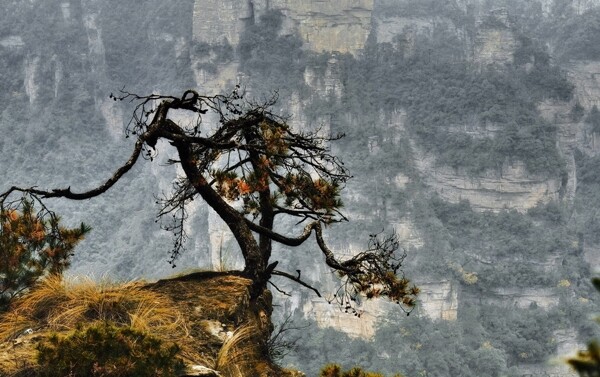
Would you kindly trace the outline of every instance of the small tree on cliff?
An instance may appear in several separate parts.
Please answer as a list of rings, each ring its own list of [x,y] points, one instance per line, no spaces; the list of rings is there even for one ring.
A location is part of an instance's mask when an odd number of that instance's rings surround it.
[[[32,201],[25,199],[17,202],[0,205],[0,314],[7,309],[11,301],[32,286],[42,277],[48,274],[60,274],[69,266],[74,247],[79,243],[90,229],[83,223],[77,228],[69,229],[60,225],[60,219],[44,208],[36,212]]]
[[[141,96],[123,91],[119,97],[111,96],[114,100],[129,100],[137,103],[125,134],[136,138],[131,157],[103,184],[88,191],[77,193],[70,188],[49,190],[13,186],[0,197],[3,202],[14,193],[20,192],[40,198],[88,199],[103,194],[131,169],[141,156],[152,160],[156,153],[155,146],[159,140],[166,140],[177,150],[178,158],[173,164],[180,165],[184,173],[175,183],[170,195],[160,200],[162,206],[158,216],[172,215],[175,220],[169,228],[176,235],[171,257],[172,264],[181,252],[186,238],[184,223],[187,217],[186,204],[200,196],[226,223],[240,247],[245,263],[244,274],[254,282],[252,292],[253,297],[263,290],[272,275],[283,276],[314,290],[297,275],[276,269],[277,262],[270,262],[273,241],[292,248],[303,244],[313,235],[326,264],[342,279],[342,291],[336,295],[338,302],[347,307],[359,292],[369,297],[382,296],[409,307],[413,306],[418,289],[398,273],[403,257],[396,255],[399,243],[395,237],[381,239],[372,235],[368,249],[346,260],[339,260],[323,239],[323,226],[346,220],[341,211],[340,191],[350,176],[339,159],[331,154],[328,144],[341,136],[322,136],[317,132],[298,132],[269,110],[274,100],[262,105],[252,104],[243,100],[236,89],[230,95],[202,96],[190,89],[180,97],[156,95]],[[302,233],[294,237],[274,231],[274,223],[281,217],[290,217],[305,225]],[[193,115],[196,120],[192,125],[177,124],[172,117],[175,111]],[[208,111],[219,117],[218,126],[211,127],[201,121]]]

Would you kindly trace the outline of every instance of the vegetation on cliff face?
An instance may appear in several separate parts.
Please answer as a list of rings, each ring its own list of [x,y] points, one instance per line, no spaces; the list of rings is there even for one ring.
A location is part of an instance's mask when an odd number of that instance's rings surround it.
[[[348,54],[337,57],[339,74],[336,78],[343,86],[343,97],[341,102],[316,97],[310,113],[314,117],[329,115],[335,119],[342,114],[351,114],[359,119],[376,119],[381,111],[406,110],[409,118],[407,125],[423,147],[434,152],[440,164],[466,169],[474,175],[488,169],[499,170],[506,161],[517,160],[524,161],[530,172],[557,177],[564,171],[564,164],[555,145],[556,127],[540,118],[535,103],[544,98],[569,100],[573,88],[556,65],[552,64],[548,53],[531,41],[521,42],[514,66],[498,69],[475,70],[465,52],[463,43],[445,22],[435,24],[430,36],[417,35],[411,46],[404,45],[400,35],[394,43],[370,44],[358,58]],[[305,66],[323,74],[328,60],[328,54],[317,55],[303,50],[297,36],[278,36],[282,15],[275,12],[264,17],[244,33],[240,45],[240,57],[242,68],[250,77],[252,87],[262,92],[270,87],[268,83],[279,83],[283,94],[306,93],[306,86],[302,76]],[[476,139],[456,131],[457,127],[480,129],[495,129],[494,135]],[[525,63],[535,62],[532,69],[525,69]],[[369,128],[377,128],[378,122],[374,122]]]
[[[388,44],[377,44],[373,36],[367,49],[353,57],[328,53],[314,54],[300,48],[300,36],[279,34],[277,13],[255,22],[241,38],[240,51],[226,45],[209,47],[191,39],[192,0],[171,8],[167,2],[151,9],[142,9],[133,3],[70,1],[70,19],[61,12],[63,1],[50,0],[36,3],[8,1],[0,23],[0,76],[6,88],[0,95],[5,105],[0,116],[2,162],[0,174],[28,184],[54,188],[57,175],[96,183],[127,156],[129,150],[117,142],[105,126],[107,116],[126,110],[119,104],[108,108],[106,95],[124,85],[138,92],[181,93],[194,84],[195,55],[210,55],[210,73],[220,74],[220,63],[240,62],[242,80],[257,97],[279,88],[282,105],[292,95],[303,100],[300,117],[313,125],[326,120],[334,132],[345,132],[348,138],[336,148],[356,177],[349,200],[359,221],[340,225],[332,243],[342,245],[358,234],[368,235],[367,228],[388,229],[403,216],[412,222],[423,246],[407,245],[409,251],[419,249],[410,270],[431,280],[451,279],[460,289],[460,308],[456,322],[443,324],[424,318],[392,318],[382,325],[373,342],[349,339],[332,330],[311,329],[311,337],[284,360],[318,375],[318,366],[335,359],[348,368],[355,364],[389,373],[450,373],[463,376],[494,375],[475,360],[488,360],[496,372],[517,373],[518,365],[538,363],[556,347],[551,329],[575,329],[582,341],[596,330],[584,318],[596,307],[583,254],[597,247],[600,226],[594,203],[598,202],[598,158],[576,152],[577,188],[573,210],[559,202],[537,207],[528,213],[477,213],[465,203],[449,204],[430,194],[413,165],[412,141],[425,146],[439,161],[477,176],[511,158],[523,160],[530,172],[560,178],[566,166],[555,146],[558,134],[555,122],[542,120],[535,108],[539,100],[567,101],[574,90],[559,65],[558,53],[571,48],[563,57],[594,58],[595,13],[577,15],[570,0],[554,1],[547,14],[538,1],[470,2],[467,9],[446,6],[447,2],[381,1],[378,16],[399,12],[417,17],[435,16],[437,28],[411,38],[409,33]],[[153,224],[151,201],[129,199],[116,209],[106,205],[118,197],[149,198],[163,188],[138,178],[150,171],[170,181],[174,176],[165,169],[140,167],[118,186],[119,195],[90,202],[85,209],[52,202],[65,216],[67,227],[82,219],[96,228],[73,261],[79,273],[93,267],[120,277],[164,275],[163,263],[170,245]],[[470,63],[466,40],[477,35],[477,15],[501,4],[507,6],[518,43],[513,65],[482,70]],[[496,309],[513,303],[491,302],[482,306],[477,303],[507,283],[514,288],[545,287],[555,295],[559,305],[551,308],[512,308],[510,315]],[[304,74],[312,74],[316,83],[340,83],[341,99],[334,93],[322,96],[305,81]],[[199,238],[190,242],[191,247],[206,252],[209,222],[202,220],[193,223]],[[398,328],[413,326],[425,341],[419,341],[412,332],[401,346],[397,340]],[[311,262],[297,253],[288,257],[306,275]],[[467,284],[459,268],[447,261],[456,261],[463,270],[477,276],[476,284]],[[593,109],[584,108],[582,120],[594,128]],[[186,254],[180,260],[180,266],[204,263]],[[87,169],[66,167],[66,160],[82,160]],[[356,205],[364,192],[372,196],[368,204]],[[400,119],[404,111],[410,118],[401,125],[389,123]],[[407,185],[395,185],[399,175],[409,178]],[[519,326],[497,321],[503,315]],[[106,59],[92,53],[106,48]],[[485,249],[486,260],[472,257]],[[340,350],[339,339],[346,339],[348,346]],[[459,128],[467,123],[471,137]],[[402,126],[409,130],[408,134],[395,130]],[[94,35],[103,45],[94,45]],[[145,264],[138,263],[143,251]],[[199,218],[207,215],[199,207]]]

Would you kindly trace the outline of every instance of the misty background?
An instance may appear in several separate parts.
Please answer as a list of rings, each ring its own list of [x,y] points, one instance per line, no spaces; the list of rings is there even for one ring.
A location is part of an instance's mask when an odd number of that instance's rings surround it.
[[[248,98],[260,101],[279,93],[275,111],[288,116],[293,127],[347,134],[332,146],[354,176],[344,191],[345,212],[351,221],[327,229],[333,250],[349,254],[365,247],[370,233],[396,231],[407,253],[405,273],[422,288],[420,305],[408,318],[396,305],[378,301],[364,302],[360,319],[314,296],[311,291],[279,281],[278,285],[294,294],[291,298],[275,294],[275,319],[290,315],[295,326],[311,326],[289,334],[298,346],[280,363],[301,369],[311,376],[327,361],[413,376],[573,376],[557,357],[574,351],[600,333],[590,317],[600,310],[590,279],[600,268],[600,0],[252,0],[107,1],[95,0],[0,0],[0,192],[13,185],[84,190],[102,182],[129,158],[133,142],[122,133],[134,107],[130,103],[113,101],[109,95],[122,89],[142,95],[152,93],[178,96],[191,87],[206,95],[229,92],[240,83]],[[76,251],[69,274],[119,279],[156,279],[196,268],[229,269],[240,267],[241,259],[223,223],[202,203],[196,203],[187,227],[191,238],[175,269],[167,263],[173,239],[155,223],[156,196],[168,191],[177,172],[164,164],[174,151],[160,144],[158,160],[141,162],[104,196],[83,202],[47,201],[69,226],[87,222],[94,229]],[[274,257],[324,292],[333,292],[337,285],[311,245],[296,251],[279,250]]]

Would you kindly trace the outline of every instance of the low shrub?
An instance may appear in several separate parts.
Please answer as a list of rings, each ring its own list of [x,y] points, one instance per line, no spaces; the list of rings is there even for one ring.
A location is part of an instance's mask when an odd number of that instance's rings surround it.
[[[384,375],[379,373],[373,372],[365,371],[361,368],[355,367],[347,371],[343,371],[339,365],[335,364],[330,364],[321,369],[320,377],[384,377]],[[399,374],[395,374],[394,377],[403,377]]]
[[[40,376],[49,377],[58,375],[76,377],[100,376],[105,377],[167,377],[180,375],[184,368],[182,360],[176,357],[179,352],[179,348],[176,344],[167,345],[157,338],[129,327],[119,327],[109,322],[98,322],[87,327],[77,329],[69,335],[61,336],[54,334],[37,346],[38,354],[38,362],[42,370]]]

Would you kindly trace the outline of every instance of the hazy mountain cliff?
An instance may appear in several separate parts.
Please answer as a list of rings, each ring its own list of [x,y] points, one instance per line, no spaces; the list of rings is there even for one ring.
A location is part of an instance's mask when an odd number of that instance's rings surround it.
[[[415,375],[427,371],[428,375],[570,375],[544,365],[546,357],[586,341],[591,332],[585,314],[597,308],[589,282],[590,272],[600,269],[600,224],[597,219],[600,118],[593,111],[600,103],[600,56],[588,45],[596,36],[595,22],[600,22],[600,1],[540,0],[479,1],[475,0],[222,1],[128,2],[84,0],[27,2],[2,0],[0,39],[3,108],[0,117],[2,163],[0,169],[6,186],[13,184],[86,188],[105,179],[113,169],[127,159],[130,145],[121,133],[132,109],[107,97],[122,88],[135,92],[181,93],[192,86],[207,94],[227,90],[239,82],[257,99],[279,90],[278,110],[291,116],[292,126],[346,133],[346,138],[333,147],[356,176],[346,187],[346,209],[351,221],[329,231],[332,242],[340,252],[351,253],[365,246],[368,233],[396,229],[408,253],[406,273],[423,287],[417,318],[388,314],[398,307],[378,302],[365,302],[365,315],[355,319],[296,287],[293,298],[279,301],[285,311],[351,335],[345,341],[356,356],[352,359],[328,342],[328,330],[310,330],[321,335],[302,341],[301,350],[287,360],[306,367],[306,360],[360,362],[369,367]],[[129,177],[105,197],[84,203],[55,203],[67,221],[89,223],[95,229],[74,259],[73,273],[110,274],[119,277],[161,277],[173,272],[166,261],[171,239],[154,224],[154,195],[169,189],[174,172],[149,161],[138,165]],[[176,270],[195,267],[232,268],[240,264],[235,247],[223,224],[199,202],[189,226],[193,237]],[[336,289],[326,268],[309,266],[313,254],[277,254],[326,291]],[[486,372],[477,360],[492,360],[496,372]],[[171,154],[167,145],[159,147],[161,162]]]

